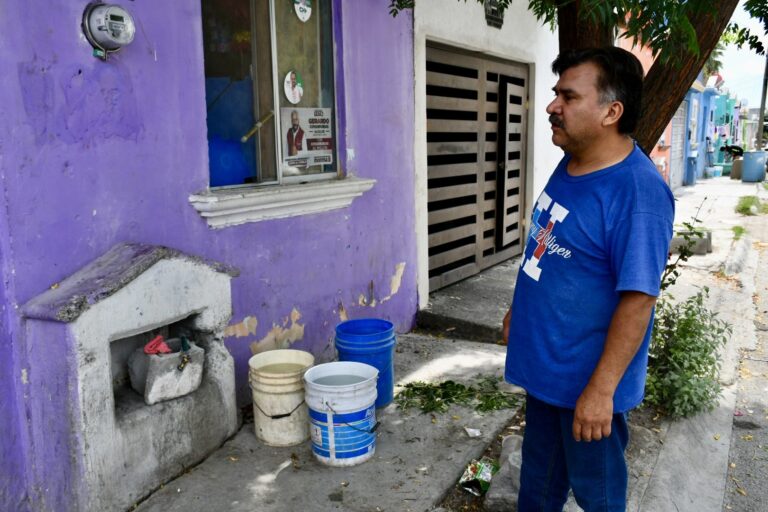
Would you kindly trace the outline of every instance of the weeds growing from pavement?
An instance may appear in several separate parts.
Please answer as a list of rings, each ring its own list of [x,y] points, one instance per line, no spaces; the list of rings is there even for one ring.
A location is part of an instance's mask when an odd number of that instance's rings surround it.
[[[693,248],[696,244],[698,240],[703,239],[705,235],[705,231],[702,227],[697,225],[701,223],[698,216],[707,198],[705,196],[691,220],[683,223],[683,230],[678,231],[684,240],[684,244],[677,249],[676,257],[670,254],[670,258],[676,258],[668,262],[662,275],[660,288],[662,292],[675,283],[680,274],[680,265],[688,260],[693,254]]]
[[[768,202],[761,201],[757,196],[742,196],[739,200],[735,209],[736,212],[742,215],[751,216],[761,214],[768,214]]]
[[[693,296],[679,303],[670,295],[664,295],[663,291],[675,283],[680,274],[680,264],[686,262],[693,254],[692,249],[703,233],[698,215],[704,203],[702,202],[691,221],[683,224],[687,231],[683,236],[685,241],[676,258],[668,263],[663,274],[661,286],[662,294],[656,305],[655,319],[649,349],[648,372],[644,404],[652,406],[675,418],[688,416],[715,406],[721,393],[721,387],[718,380],[720,364],[717,354],[719,349],[726,343],[731,332],[731,326],[722,320],[704,304],[709,292],[708,288],[702,288]],[[741,237],[746,230],[737,225],[733,230],[736,238]]]
[[[734,240],[738,240],[746,233],[746,229],[742,226],[738,225],[737,226],[733,226],[732,229],[734,236]]]
[[[688,416],[715,407],[721,392],[721,386],[718,380],[720,365],[718,351],[727,341],[732,331],[730,325],[717,318],[717,314],[708,309],[704,303],[710,291],[706,287],[685,301],[674,303],[672,297],[659,299],[656,309],[656,317],[650,347],[645,403],[654,406],[675,418]]]

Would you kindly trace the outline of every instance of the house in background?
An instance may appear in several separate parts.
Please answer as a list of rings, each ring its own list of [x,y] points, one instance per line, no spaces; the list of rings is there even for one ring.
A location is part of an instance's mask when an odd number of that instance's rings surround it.
[[[528,209],[563,153],[552,146],[545,108],[556,78],[548,68],[557,51],[557,36],[537,22],[522,3],[514,3],[501,22],[479,4],[428,0],[392,19],[385,4],[372,0],[263,0],[180,0],[172,2],[122,2],[136,23],[135,41],[105,60],[96,57],[80,26],[88,1],[9,0],[0,19],[0,114],[0,177],[4,214],[0,223],[0,351],[0,510],[43,511],[124,509],[172,476],[163,467],[180,471],[198,462],[204,452],[170,461],[158,460],[199,443],[208,428],[196,422],[178,423],[173,451],[143,446],[132,436],[142,421],[119,421],[127,408],[164,432],[172,426],[162,423],[172,405],[156,405],[166,413],[157,415],[126,398],[126,359],[132,350],[157,333],[188,329],[225,348],[209,371],[231,372],[231,383],[218,387],[222,400],[239,406],[249,404],[248,360],[254,352],[287,347],[310,351],[321,361],[333,358],[334,325],[347,318],[378,317],[393,321],[398,332],[408,331],[430,290],[520,252]],[[218,407],[194,416],[217,422]],[[126,17],[114,13],[112,30],[121,30]],[[112,450],[126,456],[124,463],[108,456]]]
[[[697,179],[703,177],[703,170],[707,162],[707,137],[711,138],[713,130],[710,120],[712,109],[712,91],[707,89],[704,84],[704,77],[701,71],[687,93],[685,103],[687,107],[685,126],[687,133],[683,150],[685,167],[683,185],[694,185]]]

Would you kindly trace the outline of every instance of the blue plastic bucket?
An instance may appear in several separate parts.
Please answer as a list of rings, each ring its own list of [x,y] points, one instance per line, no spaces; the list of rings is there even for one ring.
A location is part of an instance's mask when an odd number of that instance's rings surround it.
[[[374,405],[376,398],[376,382],[378,371],[372,366],[356,362],[333,362],[315,366],[304,374],[305,400],[309,409],[310,431],[313,454],[321,463],[332,466],[350,466],[362,463],[371,458],[375,452],[377,424]]]
[[[337,325],[335,343],[340,361],[351,361],[364,363],[375,367],[379,372],[377,387],[377,399],[375,404],[376,408],[381,408],[392,402],[394,393],[394,350],[396,342],[394,331],[394,326],[391,322],[381,319],[369,318],[345,321]]]
[[[766,151],[752,151],[750,152],[745,152],[743,156],[742,173],[742,182],[760,182],[765,180],[766,174]]]

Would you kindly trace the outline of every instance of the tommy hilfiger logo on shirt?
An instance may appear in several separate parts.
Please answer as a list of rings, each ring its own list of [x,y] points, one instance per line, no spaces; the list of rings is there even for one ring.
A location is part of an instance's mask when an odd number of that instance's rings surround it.
[[[534,210],[528,240],[528,248],[525,252],[531,256],[524,256],[521,265],[524,272],[534,280],[539,281],[542,269],[538,266],[543,255],[556,255],[568,259],[572,256],[571,251],[558,243],[557,238],[554,234],[555,226],[566,218],[569,212],[566,208],[551,199],[545,192],[541,193]]]

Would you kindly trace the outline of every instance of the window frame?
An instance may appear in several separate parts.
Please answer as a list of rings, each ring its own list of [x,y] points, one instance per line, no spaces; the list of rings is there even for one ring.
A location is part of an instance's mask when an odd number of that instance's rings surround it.
[[[288,176],[283,176],[283,128],[280,124],[280,89],[282,82],[278,74],[277,44],[277,33],[276,20],[274,8],[276,0],[269,0],[270,19],[271,57],[273,82],[274,126],[277,149],[275,166],[277,166],[277,181],[269,182],[272,186],[277,185],[298,184],[344,178],[341,167],[338,139],[340,131],[339,126],[337,85],[338,79],[336,45],[337,34],[334,19],[335,10],[340,7],[335,0],[322,0],[328,2],[330,6],[330,18],[331,44],[330,53],[333,64],[332,80],[333,84],[333,122],[335,137],[334,144],[335,172],[324,172],[306,175]],[[256,186],[270,186],[265,183],[257,183]],[[315,15],[320,17],[319,8]],[[254,2],[260,0],[250,0]]]
[[[277,157],[272,164],[278,166],[278,179],[259,183],[249,183],[210,187],[210,165],[206,168],[208,184],[203,191],[190,195],[188,199],[191,205],[213,230],[266,220],[325,212],[350,206],[353,200],[371,189],[378,180],[356,176],[346,168],[346,100],[343,61],[344,42],[343,37],[343,19],[341,11],[341,0],[324,0],[330,2],[330,25],[331,57],[333,61],[333,100],[335,136],[334,153],[336,160],[336,172],[331,172],[297,176],[283,176]],[[277,77],[276,45],[272,44],[271,59],[273,78],[272,91],[278,112],[273,115],[279,116],[279,88],[281,84]],[[274,44],[276,34],[276,22],[274,14],[275,0],[269,0],[270,18],[270,37]],[[283,142],[277,120],[274,126],[278,156],[282,159]]]

